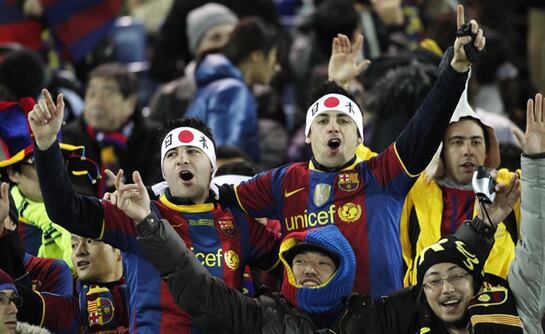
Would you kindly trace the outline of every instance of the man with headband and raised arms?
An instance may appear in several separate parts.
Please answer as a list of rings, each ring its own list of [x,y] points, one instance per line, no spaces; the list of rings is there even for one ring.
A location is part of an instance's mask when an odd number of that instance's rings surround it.
[[[239,204],[244,211],[254,217],[265,217],[281,220],[283,234],[332,224],[336,225],[352,246],[355,253],[357,266],[354,290],[360,293],[369,294],[376,298],[402,288],[403,266],[399,236],[399,220],[404,199],[417,177],[430,161],[440,143],[463,90],[471,63],[465,53],[464,46],[471,44],[478,50],[483,50],[486,39],[474,20],[469,23],[475,36],[474,41],[469,36],[456,38],[454,45],[454,56],[419,109],[395,142],[379,155],[367,161],[360,161],[355,154],[356,148],[364,139],[361,109],[347,91],[333,82],[329,82],[316,91],[307,112],[306,121],[306,142],[311,145],[313,155],[310,162],[289,164],[263,173],[235,187],[225,185],[220,187],[220,203]],[[334,39],[332,56],[329,65],[329,78],[343,84],[336,75],[347,73],[346,78],[362,69],[361,64],[356,66],[357,52],[361,38],[352,49],[347,37],[341,35]],[[463,7],[459,5],[457,15],[458,30],[465,24]]]
[[[135,197],[131,200],[144,205],[134,205],[134,202],[116,203],[116,196],[112,197],[111,201],[78,195],[73,190],[63,163],[56,137],[63,121],[64,103],[60,94],[55,103],[48,91],[43,90],[44,96],[29,115],[29,121],[35,134],[37,170],[47,212],[57,223],[73,233],[86,237],[100,240],[122,250],[125,267],[125,277],[127,282],[130,326],[131,333],[197,333],[201,332],[187,312],[177,306],[164,281],[153,267],[136,241],[136,231],[133,220],[140,221],[148,216],[167,220],[210,273],[224,280],[228,286],[241,290],[244,267],[247,263],[267,270],[275,264],[279,243],[277,236],[259,223],[249,221],[241,210],[220,205],[210,196],[209,187],[212,174],[216,168],[215,145],[209,129],[197,119],[179,119],[166,124],[161,146],[161,169],[168,186],[165,192],[158,200],[150,202],[148,195],[141,196],[145,189],[138,171],[131,175],[137,184],[124,185],[122,181],[123,171],[117,174],[107,173],[118,189],[130,190]],[[127,214],[118,209],[116,205],[123,209]]]

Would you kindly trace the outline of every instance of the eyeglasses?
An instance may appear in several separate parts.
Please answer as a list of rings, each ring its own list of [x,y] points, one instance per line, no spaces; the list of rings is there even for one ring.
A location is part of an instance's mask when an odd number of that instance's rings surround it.
[[[5,295],[0,295],[0,305],[5,306],[9,306],[12,301],[16,306],[17,307],[21,307],[23,301],[21,297],[14,295],[10,297],[9,297]]]
[[[435,279],[423,284],[426,288],[432,291],[436,291],[440,290],[443,286],[445,281],[449,283],[451,285],[455,287],[458,287],[465,282],[467,278],[470,274],[468,273],[457,273],[459,274],[454,274],[443,279],[444,278]]]

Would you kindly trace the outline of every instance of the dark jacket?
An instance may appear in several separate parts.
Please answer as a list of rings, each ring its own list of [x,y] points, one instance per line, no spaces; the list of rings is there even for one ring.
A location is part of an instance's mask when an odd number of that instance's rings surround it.
[[[134,125],[127,139],[127,150],[119,156],[120,162],[120,167],[123,168],[125,177],[131,181],[133,171],[139,171],[145,184],[152,184],[162,181],[160,162],[159,138],[159,125],[142,118],[139,116],[133,118]],[[89,136],[87,130],[87,126],[82,117],[66,125],[62,130],[62,141],[69,144],[85,146],[85,152],[86,156],[94,161],[101,167],[102,163],[100,156],[100,149],[96,141]],[[98,183],[93,186],[85,178],[71,176],[71,180],[74,185],[76,191],[83,194],[96,196],[98,193]],[[104,178],[103,169],[101,171]]]
[[[240,70],[236,67],[224,56],[220,54],[210,54],[198,65],[195,76],[198,89],[194,102],[189,107],[185,116],[190,117],[197,117],[205,122],[211,129],[215,139],[217,147],[225,145],[237,146],[255,161],[259,161],[258,115],[256,99],[245,82]]]
[[[152,220],[147,219],[137,226],[138,241],[152,263],[167,282],[172,295],[176,298],[176,303],[189,312],[205,332],[214,333],[359,333],[379,333],[398,334],[417,333],[422,322],[417,288],[405,289],[386,297],[373,302],[370,297],[356,294],[349,297],[330,328],[319,331],[308,313],[289,304],[283,296],[278,294],[256,298],[250,298],[228,287],[220,280],[211,276],[200,264],[169,224],[156,219]],[[467,222],[457,233],[457,237],[469,244],[479,246],[479,252],[489,253],[494,238],[479,234]]]

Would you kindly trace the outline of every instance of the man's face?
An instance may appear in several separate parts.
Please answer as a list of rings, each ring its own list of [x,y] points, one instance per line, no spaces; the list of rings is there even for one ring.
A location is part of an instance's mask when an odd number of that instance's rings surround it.
[[[212,173],[212,165],[207,155],[199,148],[192,146],[181,146],[170,150],[166,152],[163,162],[163,170],[165,179],[173,196],[189,199],[198,204],[202,204],[208,199],[210,182]]]
[[[255,64],[257,70],[254,78],[252,84],[259,84],[266,85],[270,84],[272,80],[278,71],[279,70],[279,66],[277,62],[277,47],[273,47],[266,55],[262,51]]]
[[[476,121],[470,120],[462,120],[462,121],[450,124],[445,135],[443,143],[443,157],[445,164],[445,176],[450,179],[460,184],[467,184],[471,183],[473,173],[479,165],[483,165],[486,158],[486,146],[483,131]]]
[[[425,274],[423,280],[423,288],[427,301],[435,315],[448,326],[459,326],[467,311],[470,300],[474,296],[473,278],[466,270],[457,265],[450,263],[438,263],[429,268]]]
[[[24,163],[26,164],[22,164],[20,170],[16,171],[12,169],[8,169],[8,175],[11,181],[15,183],[19,188],[19,189],[24,196],[29,199],[36,202],[43,202],[42,194],[39,186],[39,182],[35,166]]]
[[[72,254],[71,259],[77,274],[80,279],[85,282],[91,282],[102,283],[115,281],[121,278],[122,272],[122,265],[120,252],[104,242],[82,237],[76,235],[72,235],[71,242]]]
[[[337,270],[335,263],[330,257],[315,251],[305,251],[298,254],[293,258],[292,265],[292,269],[297,285],[310,288],[322,285],[328,281]]]
[[[95,77],[90,79],[85,95],[85,107],[83,116],[86,122],[92,127],[97,130],[104,131],[115,131],[121,128],[133,114],[135,110],[137,100],[135,95],[127,97],[123,96],[116,81],[110,78]]]
[[[16,305],[8,299],[16,296],[15,291],[6,289],[0,291],[0,333],[16,333],[17,318],[16,316],[18,311]]]
[[[357,126],[351,118],[342,112],[338,111],[327,111],[317,116],[312,122],[309,135],[306,139],[306,143],[312,144],[311,145],[313,155],[317,162],[327,167],[332,168],[338,167],[344,164],[354,157],[356,147],[363,141],[358,135]]]
[[[199,55],[208,50],[223,47],[227,43],[230,34],[234,28],[235,25],[231,24],[222,24],[213,27],[206,31],[199,44],[196,51],[196,55]]]

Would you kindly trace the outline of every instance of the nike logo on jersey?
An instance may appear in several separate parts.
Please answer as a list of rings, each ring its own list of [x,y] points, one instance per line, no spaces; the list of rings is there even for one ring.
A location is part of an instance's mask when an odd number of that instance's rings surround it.
[[[286,190],[285,189],[284,197],[286,198],[290,197],[295,194],[305,189],[304,188],[304,187],[300,188],[299,188],[295,190],[289,192]]]

